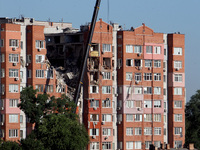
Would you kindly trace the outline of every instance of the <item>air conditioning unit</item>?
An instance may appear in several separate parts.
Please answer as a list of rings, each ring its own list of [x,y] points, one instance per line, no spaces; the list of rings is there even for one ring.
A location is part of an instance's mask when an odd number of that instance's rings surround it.
[[[166,72],[166,69],[163,69],[163,72]]]
[[[135,81],[135,84],[139,84],[139,81]]]
[[[106,101],[109,101],[109,98],[106,98]]]
[[[121,124],[121,121],[118,121],[117,124]]]
[[[16,79],[15,77],[15,81],[18,81],[19,80],[18,76]]]
[[[93,98],[91,99],[90,100],[90,101],[94,101],[94,98]]]
[[[164,108],[164,112],[167,112],[166,108],[165,110]]]
[[[141,111],[141,108],[137,108],[138,111]]]
[[[148,70],[151,70],[151,67],[148,67]]]
[[[42,50],[39,48],[38,51],[39,52]]]
[[[138,53],[137,56],[141,56],[141,53]]]
[[[94,106],[93,109],[96,110],[97,110],[97,107]]]
[[[4,110],[4,107],[0,107],[1,110]]]
[[[101,124],[104,125],[105,123],[106,122],[102,121]]]
[[[106,135],[105,140],[108,139],[108,135],[107,137]]]
[[[94,135],[91,137],[94,139],[96,139],[96,136]]]
[[[104,54],[104,51],[102,51],[102,54]]]
[[[145,105],[146,109],[148,106],[149,105]]]
[[[174,69],[177,71],[180,69],[178,68]]]
[[[29,64],[30,63],[26,63],[27,68]]]
[[[4,124],[4,122],[0,122],[0,125],[3,126]]]
[[[121,107],[117,107],[117,110],[121,110]]]
[[[140,66],[139,65],[138,70],[141,70],[143,68]]]
[[[17,64],[18,63],[13,63],[13,66],[16,66]]]
[[[118,94],[116,92],[115,97],[118,97]]]
[[[15,51],[16,49],[16,47],[13,47],[12,50]]]

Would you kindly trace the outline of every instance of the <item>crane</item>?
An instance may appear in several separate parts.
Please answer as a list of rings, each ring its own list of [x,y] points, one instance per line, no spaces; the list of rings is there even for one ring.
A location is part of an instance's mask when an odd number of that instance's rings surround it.
[[[85,49],[83,59],[84,59],[82,64],[81,62],[81,68],[79,76],[78,82],[75,93],[74,97],[74,101],[77,107],[78,100],[80,93],[81,86],[83,83],[83,79],[87,64],[87,61],[88,57],[91,44],[91,41],[92,39],[95,26],[98,14],[101,1],[102,0],[96,0],[96,4],[95,5],[93,14],[90,28],[88,37]]]

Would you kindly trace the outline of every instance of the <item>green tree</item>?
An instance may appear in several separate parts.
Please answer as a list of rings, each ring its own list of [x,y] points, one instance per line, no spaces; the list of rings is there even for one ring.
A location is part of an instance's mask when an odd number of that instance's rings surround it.
[[[194,143],[195,147],[196,148],[200,149],[200,117],[200,90],[197,90],[196,94],[193,95],[190,100],[186,105],[185,113],[186,127],[186,147],[187,145],[188,147],[189,143]]]
[[[5,141],[0,144],[0,149],[3,150],[22,150],[19,144],[19,143],[11,141]]]
[[[31,123],[35,123],[35,128],[32,132],[27,138],[28,139],[21,140],[21,145],[23,149],[38,150],[38,146],[45,150],[52,150],[56,149],[63,150],[78,150],[83,149],[88,145],[89,137],[85,129],[85,127],[78,122],[78,116],[74,112],[76,106],[74,102],[70,100],[67,96],[63,95],[59,98],[55,98],[54,96],[50,97],[46,94],[37,94],[37,90],[34,90],[33,87],[27,87],[22,90],[20,98],[21,98],[21,102],[18,106],[22,109],[30,120]]]

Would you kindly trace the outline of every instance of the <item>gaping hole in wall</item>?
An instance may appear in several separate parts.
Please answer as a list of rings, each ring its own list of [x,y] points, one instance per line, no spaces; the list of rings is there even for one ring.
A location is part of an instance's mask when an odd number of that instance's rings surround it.
[[[99,69],[99,58],[95,57],[90,57],[89,60],[88,65],[88,69],[91,70]]]
[[[111,69],[111,59],[109,58],[103,58],[103,68],[106,69]]]
[[[93,84],[98,84],[99,79],[99,75],[98,72],[90,72],[90,83]]]

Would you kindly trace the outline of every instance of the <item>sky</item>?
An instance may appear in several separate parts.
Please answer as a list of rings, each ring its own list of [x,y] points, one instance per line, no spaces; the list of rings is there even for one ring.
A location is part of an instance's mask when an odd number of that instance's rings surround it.
[[[186,100],[189,101],[191,96],[200,88],[200,67],[199,62],[200,50],[198,44],[200,41],[200,31],[198,27],[200,27],[200,0],[132,0],[101,0],[101,3],[98,18],[102,18],[106,22],[112,21],[112,22],[121,24],[124,29],[129,29],[133,26],[135,28],[141,26],[144,22],[148,27],[153,28],[154,32],[169,33],[180,32],[181,34],[185,34],[185,69],[186,77],[185,75],[186,85]],[[35,20],[44,21],[50,20],[54,22],[60,22],[61,20],[72,23],[73,27],[79,28],[79,26],[91,21],[92,16],[96,0],[0,0],[0,17],[8,17],[12,18],[14,17],[18,18],[21,16],[35,18]]]

